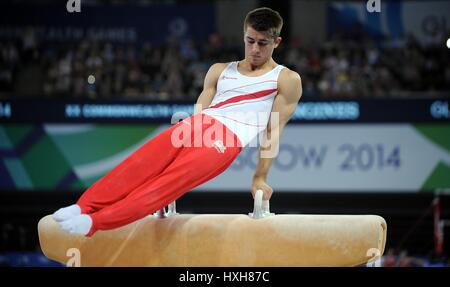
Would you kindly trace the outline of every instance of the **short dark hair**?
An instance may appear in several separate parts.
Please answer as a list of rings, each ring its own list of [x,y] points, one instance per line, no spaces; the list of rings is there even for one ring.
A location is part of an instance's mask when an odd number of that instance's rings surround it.
[[[270,35],[275,38],[280,35],[283,24],[283,20],[279,13],[272,9],[266,7],[262,7],[253,10],[248,13],[244,21],[244,32],[249,25],[254,29],[259,32],[269,32]]]

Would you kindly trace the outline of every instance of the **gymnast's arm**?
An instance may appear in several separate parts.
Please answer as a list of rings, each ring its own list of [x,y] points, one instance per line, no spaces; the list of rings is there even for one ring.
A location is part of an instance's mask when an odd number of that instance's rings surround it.
[[[298,73],[284,68],[280,73],[278,85],[278,94],[275,99],[272,108],[272,112],[259,151],[259,161],[253,177],[252,188],[252,195],[255,195],[257,189],[261,189],[264,191],[263,200],[269,200],[272,194],[273,190],[266,182],[269,170],[273,160],[278,154],[279,143],[283,129],[295,111],[302,94],[302,90],[301,79]],[[278,114],[279,118],[278,125],[276,121],[272,121],[275,116],[274,113]]]
[[[212,65],[208,71],[205,77],[203,90],[198,98],[196,103],[194,107],[194,114],[199,114],[202,110],[208,108],[211,103],[216,93],[216,89],[218,80],[222,71],[226,68],[227,64],[225,63],[217,63]]]

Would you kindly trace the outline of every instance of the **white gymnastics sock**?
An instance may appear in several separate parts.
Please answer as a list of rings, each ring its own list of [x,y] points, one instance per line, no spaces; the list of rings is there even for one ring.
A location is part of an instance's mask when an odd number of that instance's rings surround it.
[[[53,214],[52,216],[55,221],[59,222],[67,220],[73,217],[81,214],[81,207],[76,204],[74,204],[64,208],[61,208],[54,213]]]
[[[84,235],[88,234],[92,226],[92,220],[90,216],[85,214],[81,214],[83,215],[78,215],[71,218],[65,221],[59,222],[60,227],[65,231],[71,234]]]

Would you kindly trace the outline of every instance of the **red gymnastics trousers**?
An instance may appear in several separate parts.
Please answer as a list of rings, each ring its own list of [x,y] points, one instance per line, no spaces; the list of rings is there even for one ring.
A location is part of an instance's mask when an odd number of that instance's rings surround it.
[[[162,132],[147,142],[85,191],[77,203],[81,208],[81,213],[90,215],[92,219],[92,226],[87,236],[91,236],[98,230],[108,230],[120,227],[147,216],[169,204],[190,190],[215,177],[227,169],[242,150],[241,144],[237,136],[220,122],[207,115],[200,113],[183,120]]]

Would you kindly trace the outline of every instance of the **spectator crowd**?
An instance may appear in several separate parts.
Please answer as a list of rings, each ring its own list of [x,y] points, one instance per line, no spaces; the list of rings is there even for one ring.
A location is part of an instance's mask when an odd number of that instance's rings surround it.
[[[168,39],[164,45],[157,45],[147,42],[140,44],[121,44],[87,39],[77,42],[46,42],[39,38],[32,28],[28,28],[19,39],[0,39],[0,98],[5,99],[17,98],[80,99],[184,100],[189,101],[195,100],[201,92],[205,74],[213,63],[240,60],[243,56],[243,43],[226,44],[219,34],[211,34],[205,43],[199,43],[189,39]],[[313,98],[375,98],[448,96],[450,89],[450,77],[449,50],[442,45],[421,46],[413,37],[402,40],[375,41],[365,38],[348,39],[335,34],[327,41],[318,45],[305,44],[298,37],[285,42],[275,51],[274,57],[276,61],[298,72],[302,77],[304,97]]]

